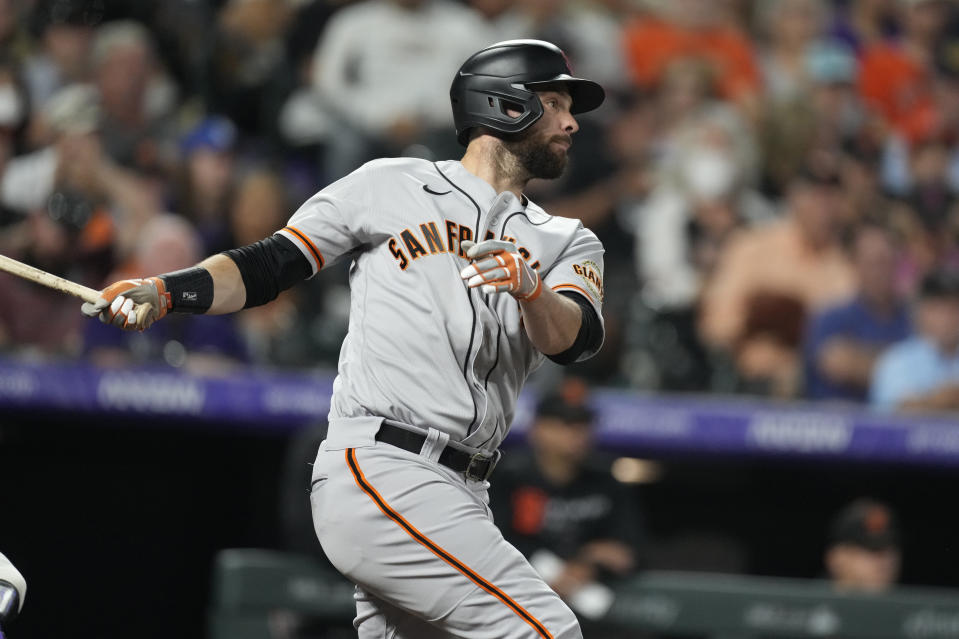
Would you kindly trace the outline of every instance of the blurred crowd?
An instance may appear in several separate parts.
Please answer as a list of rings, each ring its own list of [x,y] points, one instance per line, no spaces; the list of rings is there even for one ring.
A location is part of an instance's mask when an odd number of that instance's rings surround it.
[[[574,371],[594,383],[655,390],[737,393],[858,402],[902,410],[959,410],[959,64],[959,3],[947,0],[234,0],[0,0],[0,252],[96,288],[119,277],[151,275],[189,266],[208,254],[258,240],[278,229],[306,197],[373,157],[403,155],[440,159],[458,157],[447,92],[455,70],[469,54],[495,41],[527,36],[554,41],[569,54],[575,73],[602,82],[609,96],[603,109],[582,118],[567,173],[560,181],[532,183],[528,195],[552,213],[581,219],[606,244],[606,348]],[[83,319],[74,301],[5,276],[0,278],[0,349],[38,357],[84,357],[107,366],[144,362],[214,373],[245,365],[333,366],[346,325],[345,265],[337,265],[267,305],[225,318],[183,316],[141,334],[120,334]]]

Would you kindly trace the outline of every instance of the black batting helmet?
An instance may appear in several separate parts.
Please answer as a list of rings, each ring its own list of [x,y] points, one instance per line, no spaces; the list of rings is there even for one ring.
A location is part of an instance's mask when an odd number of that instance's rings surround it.
[[[585,79],[573,77],[568,60],[561,49],[546,41],[524,39],[499,42],[479,51],[466,60],[455,76],[450,91],[454,120],[458,141],[466,147],[469,139],[469,128],[480,126],[506,134],[519,133],[534,124],[543,114],[542,104],[533,91],[538,87],[559,82],[565,85],[572,99],[571,114],[590,111],[600,106],[605,98],[605,92],[599,84]],[[522,112],[517,118],[506,113],[507,106]]]

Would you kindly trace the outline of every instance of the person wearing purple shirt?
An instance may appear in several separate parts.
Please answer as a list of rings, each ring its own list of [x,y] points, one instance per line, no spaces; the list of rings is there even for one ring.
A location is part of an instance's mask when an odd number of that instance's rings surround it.
[[[855,297],[839,305],[829,308],[812,318],[807,328],[803,349],[803,364],[806,396],[811,399],[827,399],[866,402],[873,368],[878,357],[888,345],[907,338],[911,333],[911,319],[908,307],[897,295],[894,283],[896,255],[892,239],[886,229],[878,225],[866,224],[857,230],[853,245],[853,259],[858,278],[858,290]]]

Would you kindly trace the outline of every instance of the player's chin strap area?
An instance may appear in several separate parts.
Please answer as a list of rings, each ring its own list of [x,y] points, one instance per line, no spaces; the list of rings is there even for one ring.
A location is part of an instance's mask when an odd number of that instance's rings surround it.
[[[501,452],[497,450],[490,453],[484,451],[473,453],[456,449],[451,446],[446,445],[436,460],[441,464],[459,473],[463,473],[467,478],[479,481],[485,481],[490,477],[501,457]],[[376,441],[383,442],[419,455],[427,439],[427,436],[404,428],[384,420],[375,437]]]

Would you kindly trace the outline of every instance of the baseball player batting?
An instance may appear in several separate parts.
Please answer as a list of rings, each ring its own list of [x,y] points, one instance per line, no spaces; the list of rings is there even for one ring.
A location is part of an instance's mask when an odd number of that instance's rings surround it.
[[[339,571],[356,584],[356,626],[360,639],[454,637],[477,639],[582,637],[575,615],[504,538],[492,521],[486,492],[523,383],[546,357],[564,365],[592,356],[602,346],[603,246],[578,220],[550,216],[521,193],[530,178],[557,178],[565,167],[572,136],[579,128],[573,115],[600,107],[605,95],[599,84],[573,76],[563,51],[546,41],[514,40],[495,44],[471,56],[457,72],[450,91],[457,138],[467,148],[461,160],[436,162],[407,158],[373,160],[312,196],[273,237],[208,258],[195,267],[162,275],[110,284],[96,303],[82,306],[85,313],[126,329],[147,327],[169,312],[224,314],[269,302],[280,292],[341,258],[352,258],[349,332],[342,346],[329,417],[329,431],[313,466],[311,504],[316,533],[326,555]]]

